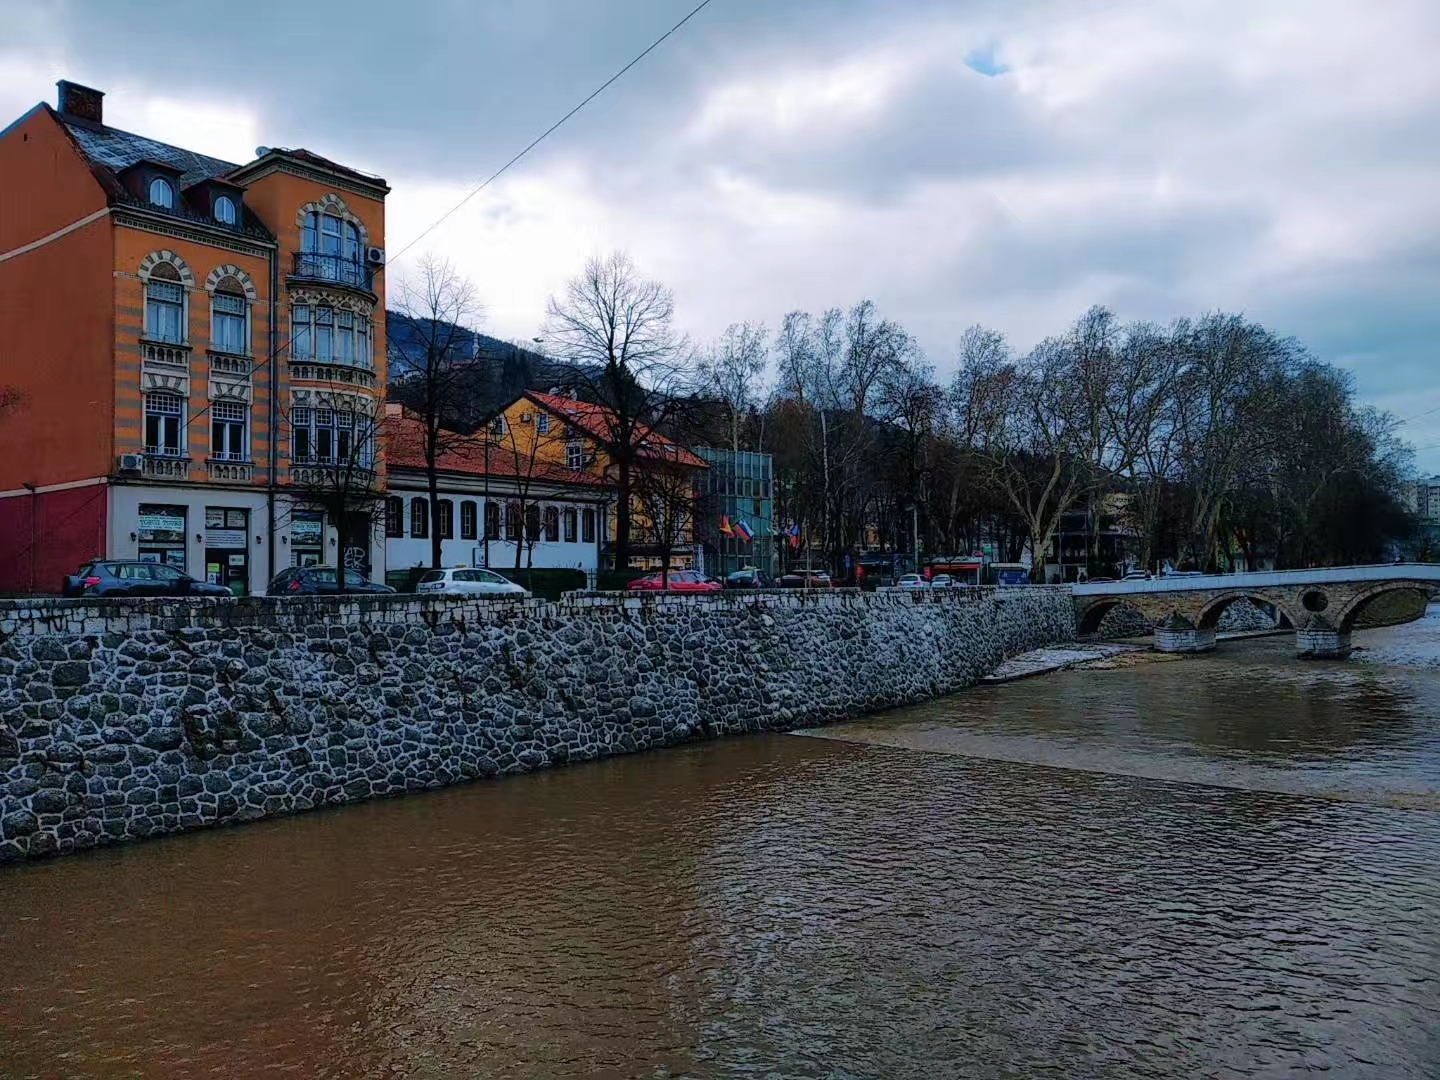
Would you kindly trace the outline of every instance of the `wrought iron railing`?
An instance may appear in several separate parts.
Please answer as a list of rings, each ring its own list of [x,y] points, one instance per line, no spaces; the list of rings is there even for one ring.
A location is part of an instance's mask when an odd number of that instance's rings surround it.
[[[293,277],[341,284],[373,291],[373,269],[353,256],[312,252],[296,252],[294,256]]]

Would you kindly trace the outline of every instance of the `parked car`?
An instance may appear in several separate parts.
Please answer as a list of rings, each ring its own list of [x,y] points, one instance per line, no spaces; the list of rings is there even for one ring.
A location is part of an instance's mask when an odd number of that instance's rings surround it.
[[[233,597],[233,592],[227,587],[199,581],[173,567],[161,563],[132,560],[106,560],[89,563],[64,580],[61,593],[68,597],[135,597],[160,596]]]
[[[930,580],[930,587],[933,589],[942,589],[959,588],[961,584],[949,574],[937,574]]]
[[[313,566],[309,567],[293,567],[281,572],[272,579],[267,589],[267,595],[274,596],[314,595],[339,594],[336,568],[332,566]],[[392,594],[397,591],[389,586],[368,581],[358,570],[346,569],[346,592],[366,594]]]
[[[774,582],[767,573],[756,568],[742,568],[726,576],[724,580],[724,588],[729,589],[761,589],[774,587]]]
[[[722,583],[706,577],[702,572],[691,570],[671,571],[668,577],[668,591],[688,593],[705,593],[722,591]],[[631,590],[642,591],[663,591],[667,589],[667,583],[660,572],[631,581],[627,587]]]
[[[827,588],[832,587],[832,580],[827,571],[805,570],[793,570],[781,576],[778,583],[782,588]]]
[[[524,598],[530,596],[529,590],[487,569],[463,567],[428,571],[421,578],[416,587],[417,592],[429,594]]]
[[[897,580],[896,587],[911,590],[918,590],[931,588],[931,584],[922,575],[915,573],[902,574]]]

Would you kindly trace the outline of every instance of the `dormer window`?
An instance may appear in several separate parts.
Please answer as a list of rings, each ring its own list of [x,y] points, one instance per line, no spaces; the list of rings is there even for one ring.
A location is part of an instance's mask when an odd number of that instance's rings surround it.
[[[233,226],[237,219],[237,209],[234,201],[228,196],[223,195],[216,198],[214,205],[214,216],[217,221],[223,224]]]
[[[174,190],[169,181],[163,178],[157,177],[152,180],[149,186],[149,201],[154,205],[167,209],[172,209],[174,205]]]

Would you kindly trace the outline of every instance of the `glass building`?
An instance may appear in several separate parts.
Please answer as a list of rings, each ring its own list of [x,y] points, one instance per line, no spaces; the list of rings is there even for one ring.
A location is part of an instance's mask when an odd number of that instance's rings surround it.
[[[699,479],[700,493],[696,534],[704,547],[704,570],[712,577],[720,578],[742,568],[755,567],[773,575],[776,561],[775,530],[773,515],[773,459],[770,454],[704,447],[694,450],[710,466]],[[742,521],[754,535],[747,541],[737,529],[734,536],[723,535],[721,525],[726,517],[733,526]]]

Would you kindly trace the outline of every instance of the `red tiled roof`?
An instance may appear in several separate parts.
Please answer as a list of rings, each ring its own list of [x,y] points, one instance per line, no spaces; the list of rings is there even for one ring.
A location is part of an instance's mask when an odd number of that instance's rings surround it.
[[[526,390],[524,396],[538,405],[581,428],[603,443],[611,438],[611,430],[606,420],[606,410],[603,406],[566,397]],[[689,450],[647,427],[637,430],[636,441],[644,443],[643,457],[662,458],[695,468],[708,468],[708,464]]]
[[[436,466],[441,472],[532,480],[549,483],[594,487],[609,486],[607,480],[589,473],[574,471],[556,463],[523,457],[509,448],[490,443],[487,450],[486,440],[480,436],[456,436],[449,440],[450,445],[440,456]],[[425,470],[423,423],[414,416],[403,415],[387,415],[383,424],[387,467]]]

